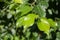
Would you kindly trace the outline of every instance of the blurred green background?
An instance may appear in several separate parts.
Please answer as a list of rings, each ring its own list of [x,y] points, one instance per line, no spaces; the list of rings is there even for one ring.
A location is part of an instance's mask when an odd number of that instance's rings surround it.
[[[60,40],[60,0],[0,0],[0,40]]]

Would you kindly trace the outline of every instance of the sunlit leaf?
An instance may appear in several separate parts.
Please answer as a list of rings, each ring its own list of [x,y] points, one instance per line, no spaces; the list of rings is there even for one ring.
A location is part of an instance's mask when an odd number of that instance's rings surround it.
[[[23,24],[24,28],[25,28],[33,25],[35,20],[38,16],[39,15],[33,14],[28,14],[28,15],[21,18],[17,20],[16,26],[17,25],[18,26],[22,26]]]
[[[48,36],[49,34],[50,26],[47,20],[42,18],[42,19],[37,22],[38,29],[45,32]]]
[[[14,40],[20,40],[18,36],[14,36]]]
[[[56,31],[57,27],[57,23],[52,20],[53,19],[48,19],[48,21],[51,27],[53,27]]]
[[[23,22],[24,27],[28,27],[33,25],[35,20],[35,19],[39,16],[35,14],[31,14],[27,15],[24,19],[24,24]]]
[[[2,29],[4,26],[5,25],[0,25],[0,29]]]
[[[24,0],[14,0],[15,3],[21,3],[22,5],[23,1]]]
[[[21,18],[17,20],[16,25],[17,27],[21,27],[23,25],[24,17],[21,17]]]

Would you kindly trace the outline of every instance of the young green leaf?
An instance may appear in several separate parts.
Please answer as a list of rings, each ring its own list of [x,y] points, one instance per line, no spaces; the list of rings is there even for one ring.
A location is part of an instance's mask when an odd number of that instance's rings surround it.
[[[23,25],[24,17],[22,17],[18,19],[16,23],[16,26],[17,28],[22,26]]]
[[[23,1],[24,0],[12,0],[16,3],[21,3],[22,5]]]
[[[17,28],[19,26],[24,26],[24,28],[28,28],[28,27],[33,25],[35,20],[38,16],[39,15],[33,14],[29,14],[26,16],[24,16],[17,20],[16,24]]]
[[[27,5],[20,5],[20,6],[16,8],[16,10],[20,10],[21,12],[21,16],[25,15],[26,14],[31,11],[32,11],[33,8],[31,6]]]
[[[57,26],[57,23],[52,20],[53,19],[48,19],[49,24],[53,27]]]
[[[19,40],[19,37],[18,36],[14,36],[14,40]]]
[[[48,21],[51,27],[54,28],[55,31],[57,28],[57,23],[52,20],[53,19],[48,19]]]
[[[24,24],[23,22],[24,27],[28,27],[33,25],[35,20],[35,19],[39,16],[35,14],[31,14],[27,15],[24,19]]]
[[[49,34],[50,26],[47,20],[43,18],[40,18],[42,19],[38,21],[37,24],[39,30],[44,31],[48,36]]]
[[[3,29],[4,25],[0,25],[0,29]]]

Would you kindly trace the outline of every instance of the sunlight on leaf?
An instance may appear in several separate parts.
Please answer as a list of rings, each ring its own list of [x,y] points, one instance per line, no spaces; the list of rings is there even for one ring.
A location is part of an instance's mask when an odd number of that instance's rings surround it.
[[[24,27],[28,27],[33,25],[35,20],[35,19],[39,16],[34,14],[31,14],[27,15],[24,19],[24,24],[23,22],[24,26]]]
[[[34,14],[28,14],[28,15],[21,18],[17,20],[16,26],[24,26],[24,28],[28,27],[33,25],[36,18],[38,18],[38,15]]]
[[[53,19],[48,19],[48,21],[51,27],[55,28],[53,29],[56,30],[57,28],[57,23],[52,20]]]
[[[19,3],[23,4],[23,0],[14,0],[15,3]]]
[[[15,36],[14,40],[20,40],[18,36]]]
[[[45,32],[48,36],[49,34],[50,26],[47,20],[42,18],[42,19],[37,22],[38,29]]]
[[[16,27],[21,27],[23,25],[24,17],[21,17],[21,18],[17,20],[16,25]]]

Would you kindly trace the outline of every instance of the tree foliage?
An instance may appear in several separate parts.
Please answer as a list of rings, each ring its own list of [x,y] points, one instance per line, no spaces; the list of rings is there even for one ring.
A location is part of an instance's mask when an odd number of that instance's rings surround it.
[[[59,4],[60,1],[58,0],[0,0],[0,40],[60,40],[60,35],[59,37],[60,33],[60,15],[59,17],[60,14],[58,13],[59,11],[57,8]]]

